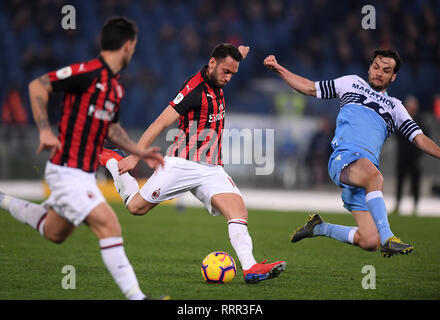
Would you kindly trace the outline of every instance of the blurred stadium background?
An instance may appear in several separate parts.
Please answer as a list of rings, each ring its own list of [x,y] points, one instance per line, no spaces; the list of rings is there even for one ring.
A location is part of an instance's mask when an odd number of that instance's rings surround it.
[[[136,140],[176,94],[185,79],[196,72],[207,63],[211,51],[218,42],[250,45],[251,53],[240,66],[240,71],[225,89],[227,108],[226,128],[275,129],[274,148],[274,171],[268,175],[255,175],[255,169],[259,164],[226,165],[226,169],[237,182],[249,207],[278,209],[343,211],[338,189],[328,177],[327,166],[334,121],[338,111],[338,101],[321,101],[295,93],[283,82],[263,66],[262,61],[269,54],[275,54],[280,63],[299,74],[314,80],[332,79],[347,74],[357,74],[366,79],[370,53],[378,46],[394,46],[400,53],[404,62],[396,80],[389,90],[389,94],[403,100],[410,94],[416,96],[420,103],[420,120],[431,138],[440,143],[440,1],[431,0],[407,1],[400,0],[378,1],[283,0],[215,1],[205,0],[183,1],[175,0],[165,1],[105,0],[98,1],[9,0],[0,2],[0,160],[0,187],[2,191],[37,199],[48,193],[41,184],[47,154],[35,155],[38,142],[38,134],[32,119],[26,85],[33,79],[47,72],[72,63],[93,58],[99,54],[98,37],[101,26],[112,15],[125,15],[136,21],[139,27],[137,50],[129,67],[121,73],[121,80],[126,90],[126,96],[122,103],[121,123]],[[437,160],[422,155],[422,197],[418,213],[437,216],[440,205],[440,169]],[[382,150],[381,168],[385,178],[385,192],[388,209],[393,209],[396,174],[396,137],[391,137]],[[374,5],[377,14],[376,29],[363,30],[361,9],[365,4]],[[73,5],[76,10],[76,30],[64,30],[61,26],[63,5]],[[50,100],[49,109],[51,123],[56,124],[60,115],[61,96],[54,95]],[[144,164],[136,168],[135,176],[148,177],[151,173]],[[411,199],[406,196],[402,205],[403,213],[412,213]],[[169,144],[163,134],[157,143],[165,150]],[[182,204],[196,204],[190,195],[180,200]],[[106,195],[118,199],[112,191],[112,184],[107,184]],[[109,175],[101,169],[97,176],[104,181]]]

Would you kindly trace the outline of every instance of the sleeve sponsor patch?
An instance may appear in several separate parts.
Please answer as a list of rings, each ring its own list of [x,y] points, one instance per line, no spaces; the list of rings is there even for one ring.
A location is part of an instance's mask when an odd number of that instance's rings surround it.
[[[71,76],[72,74],[72,70],[71,66],[67,66],[65,67],[60,69],[56,71],[56,75],[59,80],[65,79]]]
[[[176,106],[178,104],[183,100],[184,96],[182,93],[179,93],[175,98],[173,101],[173,102]]]

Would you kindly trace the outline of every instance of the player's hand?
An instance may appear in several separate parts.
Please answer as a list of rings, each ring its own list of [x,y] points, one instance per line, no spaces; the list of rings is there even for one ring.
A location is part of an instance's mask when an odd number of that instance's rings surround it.
[[[156,147],[151,147],[147,149],[142,151],[140,155],[144,161],[145,162],[146,162],[149,167],[156,170],[157,168],[165,166],[164,165],[164,159],[161,153],[160,152],[160,147],[154,146]]]
[[[39,146],[37,149],[36,154],[38,154],[43,150],[50,150],[49,160],[50,159],[55,155],[56,151],[62,148],[62,145],[60,141],[53,133],[50,129],[48,130],[44,130],[40,131],[40,141]]]
[[[270,55],[264,59],[264,64],[269,70],[276,71],[276,70],[279,65],[274,55]]]
[[[120,175],[129,171],[135,168],[136,167],[139,160],[140,159],[133,155],[131,155],[121,159],[118,163],[118,171]]]
[[[250,50],[250,48],[251,47],[247,46],[240,45],[238,48],[238,49],[241,54],[243,58],[244,60],[248,54]]]

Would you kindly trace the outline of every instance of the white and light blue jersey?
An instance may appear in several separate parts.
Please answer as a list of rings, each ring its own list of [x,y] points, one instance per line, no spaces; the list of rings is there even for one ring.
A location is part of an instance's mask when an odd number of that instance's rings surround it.
[[[378,92],[371,88],[369,84],[357,75],[348,75],[333,80],[321,81],[315,82],[316,94],[317,98],[325,99],[340,98],[340,110],[336,122],[335,136],[332,141],[332,145],[334,149],[345,144],[353,144],[365,149],[370,152],[379,160],[381,148],[386,139],[397,129],[405,137],[412,142],[415,137],[422,132],[419,126],[415,123],[402,104],[400,100],[389,96],[385,93]]]

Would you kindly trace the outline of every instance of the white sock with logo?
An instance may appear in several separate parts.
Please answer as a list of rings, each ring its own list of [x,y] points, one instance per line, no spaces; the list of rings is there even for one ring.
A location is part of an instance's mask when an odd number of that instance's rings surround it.
[[[126,297],[131,300],[141,300],[145,298],[145,296],[140,289],[134,270],[127,257],[124,250],[122,237],[107,237],[109,238],[100,239],[99,244],[101,249],[101,253],[104,263],[119,287]]]
[[[123,200],[126,207],[132,198],[139,190],[139,186],[136,179],[129,174],[128,172],[121,175],[119,175],[118,163],[114,158],[107,160],[106,166],[113,178],[115,187],[117,191]]]
[[[41,235],[44,235],[44,226],[47,210],[40,205],[7,195],[3,195],[0,201],[0,207],[7,211],[16,219],[21,222],[30,226],[40,232]]]
[[[243,219],[232,219],[228,221],[228,229],[230,241],[238,257],[241,264],[243,270],[247,270],[257,263],[253,255],[252,251],[253,247],[252,244],[252,240],[248,232],[247,221]]]

